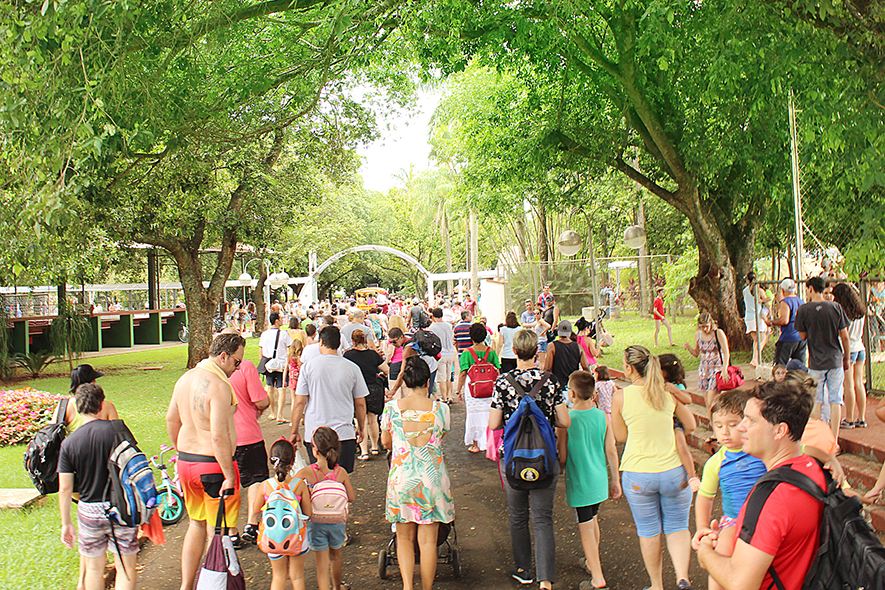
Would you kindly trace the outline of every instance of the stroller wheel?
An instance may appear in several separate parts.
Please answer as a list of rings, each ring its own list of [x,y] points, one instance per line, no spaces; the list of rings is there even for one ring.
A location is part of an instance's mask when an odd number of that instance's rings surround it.
[[[453,576],[456,578],[461,578],[461,567],[460,550],[457,548],[453,548],[451,554],[451,559],[453,570]]]
[[[384,548],[379,552],[378,563],[378,574],[381,579],[387,579],[387,552]]]

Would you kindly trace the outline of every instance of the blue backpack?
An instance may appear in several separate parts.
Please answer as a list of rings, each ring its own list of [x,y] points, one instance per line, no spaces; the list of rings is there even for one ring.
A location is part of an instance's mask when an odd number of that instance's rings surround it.
[[[261,525],[261,531],[258,542],[259,547],[263,552],[284,555],[298,555],[302,553],[303,548],[306,537],[306,524],[307,520],[301,510],[300,504],[291,487],[296,487],[301,480],[291,480],[289,488],[272,477],[266,481],[275,487],[267,497],[266,502],[262,510]]]
[[[113,450],[108,460],[109,476],[108,485],[110,490],[108,516],[112,522],[122,526],[133,527],[146,523],[156,509],[157,495],[153,470],[145,455],[138,448],[135,439],[122,420],[113,420],[112,424],[117,435],[117,445]]]
[[[535,400],[536,396],[552,375],[547,371],[527,395],[510,372],[504,376],[521,396],[518,408],[510,417],[504,429],[503,444],[504,472],[512,489],[527,490],[548,487],[555,473],[557,452],[555,432],[546,416],[542,413]]]

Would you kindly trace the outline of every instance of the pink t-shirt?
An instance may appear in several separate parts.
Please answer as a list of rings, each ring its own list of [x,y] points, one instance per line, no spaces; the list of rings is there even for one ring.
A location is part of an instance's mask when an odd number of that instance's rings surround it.
[[[237,409],[234,417],[237,436],[237,445],[242,446],[259,442],[264,440],[262,432],[258,422],[259,411],[255,403],[267,399],[267,393],[262,385],[257,369],[253,363],[247,360],[243,360],[240,366],[229,379],[238,399]]]

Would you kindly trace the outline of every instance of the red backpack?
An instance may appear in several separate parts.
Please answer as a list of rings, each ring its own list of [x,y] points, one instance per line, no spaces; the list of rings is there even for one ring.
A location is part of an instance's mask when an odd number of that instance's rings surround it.
[[[487,360],[491,349],[487,350],[483,358],[479,358],[472,347],[467,350],[471,354],[474,360],[474,364],[468,369],[469,385],[469,391],[472,397],[478,399],[489,398],[493,396],[496,381],[499,375],[498,369],[491,363]]]

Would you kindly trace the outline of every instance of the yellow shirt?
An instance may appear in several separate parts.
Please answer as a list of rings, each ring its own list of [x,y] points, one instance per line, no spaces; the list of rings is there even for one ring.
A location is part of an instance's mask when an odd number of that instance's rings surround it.
[[[624,453],[620,465],[621,471],[649,473],[660,473],[680,466],[681,462],[676,450],[673,418],[675,403],[668,394],[663,410],[658,411],[653,409],[642,396],[642,388],[636,385],[632,385],[625,388],[622,414],[627,425],[628,435]]]

